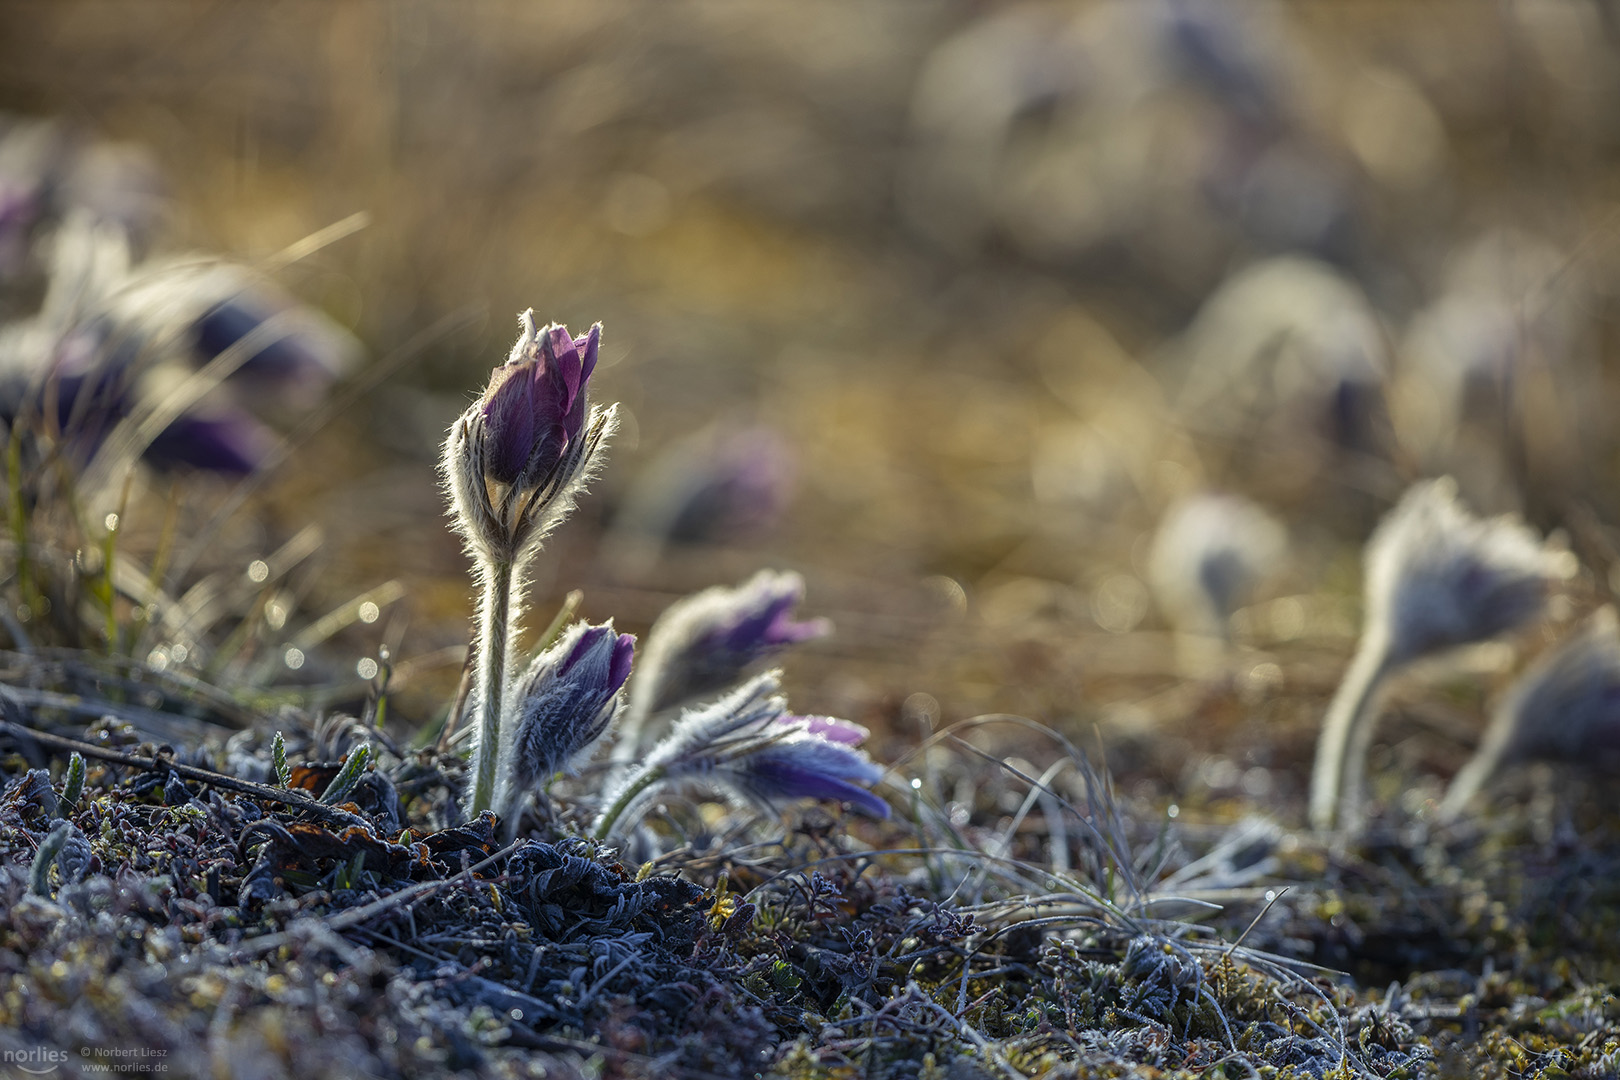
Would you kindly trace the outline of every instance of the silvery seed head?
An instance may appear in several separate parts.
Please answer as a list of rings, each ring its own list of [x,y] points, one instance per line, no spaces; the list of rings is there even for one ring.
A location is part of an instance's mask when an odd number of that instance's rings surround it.
[[[1577,635],[1535,660],[1494,709],[1491,723],[1475,757],[1457,774],[1442,803],[1440,814],[1443,820],[1457,818],[1474,794],[1499,770],[1515,763],[1537,760],[1578,762],[1611,767],[1620,762],[1620,620],[1612,606],[1601,609]]]
[[[632,689],[637,709],[649,715],[733,684],[749,666],[792,645],[830,634],[832,625],[825,619],[796,620],[792,612],[804,595],[804,580],[795,572],[764,570],[739,587],[713,587],[676,602],[661,615],[649,633],[641,670]]]
[[[1286,550],[1287,536],[1283,526],[1257,504],[1240,496],[1203,493],[1182,499],[1168,510],[1155,538],[1149,562],[1149,577],[1158,601],[1178,630],[1225,636],[1231,615],[1244,603],[1256,583],[1271,572]]]
[[[615,427],[615,407],[603,410],[588,405],[588,382],[597,361],[600,323],[578,339],[558,323],[536,328],[532,309],[520,315],[521,332],[505,365],[494,370],[484,393],[452,426],[445,445],[443,468],[457,525],[474,553],[487,562],[510,563],[522,559],[571,511],[578,492],[594,470],[597,449]]]
[[[631,635],[615,633],[611,622],[597,626],[576,622],[549,648],[537,656],[528,669],[510,688],[509,722],[502,727],[503,748],[497,782],[496,809],[507,818],[525,793],[560,771],[569,770],[590,751],[615,720],[623,701],[622,690],[631,670],[635,640]]]
[[[1512,516],[1477,519],[1457,500],[1456,485],[1449,477],[1416,484],[1380,522],[1365,551],[1365,634],[1382,639],[1390,664],[1399,664],[1455,646],[1480,642],[1527,624],[1543,612],[1550,582],[1570,575],[1573,561],[1567,553],[1549,550],[1528,526]]]
[[[879,817],[888,817],[888,804],[864,787],[880,780],[884,771],[853,745],[867,734],[859,725],[824,717],[789,716],[784,699],[778,695],[780,671],[762,673],[710,705],[686,711],[667,737],[650,751],[640,768],[622,776],[605,800],[611,806],[640,780],[656,777],[656,783],[645,784],[616,818],[618,824],[634,821],[664,786],[697,783],[718,791],[734,801],[769,811],[792,799],[811,798],[845,801]]]

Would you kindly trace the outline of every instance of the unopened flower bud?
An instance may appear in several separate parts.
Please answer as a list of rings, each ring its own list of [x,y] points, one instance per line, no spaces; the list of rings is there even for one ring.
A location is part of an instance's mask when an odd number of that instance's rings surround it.
[[[829,635],[832,623],[825,619],[796,620],[792,611],[804,597],[803,577],[793,572],[763,570],[739,587],[716,586],[679,600],[666,609],[651,629],[630,695],[631,703],[616,757],[629,761],[638,750],[637,740],[645,723],[655,714],[733,685],[750,666],[795,644]]]
[[[1455,777],[1438,811],[1441,820],[1457,819],[1470,800],[1497,771],[1514,763],[1539,760],[1576,762],[1611,767],[1620,762],[1620,619],[1612,606],[1599,610],[1579,634],[1538,658],[1517,681],[1493,711],[1492,721],[1476,754]]]
[[[622,703],[621,690],[630,674],[635,640],[631,635],[617,634],[610,622],[600,626],[576,622],[552,646],[540,654],[512,686],[509,711],[513,721],[502,726],[503,750],[496,797],[497,812],[508,819],[524,793],[558,772],[568,769],[588,752],[611,725]]]
[[[495,369],[481,398],[453,425],[445,446],[444,469],[458,526],[476,554],[487,561],[512,563],[525,556],[571,510],[578,491],[592,471],[596,450],[615,425],[615,409],[602,410],[588,406],[588,382],[596,364],[601,327],[598,323],[584,337],[573,338],[565,327],[554,324],[536,329],[532,309],[520,317],[521,332],[505,365]]]

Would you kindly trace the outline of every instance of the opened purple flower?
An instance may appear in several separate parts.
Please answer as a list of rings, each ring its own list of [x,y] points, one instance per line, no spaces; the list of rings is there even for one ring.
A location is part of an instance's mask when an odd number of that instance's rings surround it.
[[[804,594],[804,580],[795,572],[764,570],[739,587],[713,587],[671,604],[652,627],[634,685],[621,744],[620,758],[625,761],[637,751],[636,739],[646,722],[657,713],[733,685],[751,665],[799,643],[825,636],[833,629],[827,619],[798,620],[793,613]]]
[[[621,690],[631,670],[635,640],[631,635],[617,634],[610,622],[600,626],[576,622],[513,683],[508,710],[515,722],[504,725],[496,808],[507,819],[526,792],[589,753],[614,720],[622,703]]]
[[[769,811],[794,798],[819,798],[849,803],[881,818],[889,815],[887,803],[864,787],[882,780],[885,770],[852,745],[866,734],[857,724],[825,717],[804,717],[787,715],[785,699],[778,695],[780,672],[763,673],[710,705],[686,712],[666,737],[612,787],[594,831],[599,838],[609,837],[621,823],[634,821],[666,786],[689,784],[708,786],[733,800]]]

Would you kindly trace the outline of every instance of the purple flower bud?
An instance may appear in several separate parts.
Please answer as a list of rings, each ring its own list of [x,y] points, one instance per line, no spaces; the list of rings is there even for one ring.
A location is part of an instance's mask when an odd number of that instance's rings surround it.
[[[443,469],[459,531],[468,539],[470,551],[486,564],[514,563],[531,555],[547,533],[566,516],[597,463],[596,451],[616,426],[615,409],[602,410],[588,406],[588,384],[599,354],[600,323],[577,340],[558,324],[536,329],[532,309],[520,315],[521,333],[505,365],[494,370],[483,396],[453,425],[444,447]]]
[[[502,739],[507,745],[502,755],[496,804],[503,817],[507,817],[527,791],[559,771],[567,770],[591,749],[616,717],[622,700],[620,692],[631,670],[635,638],[615,632],[611,622],[598,626],[575,622],[552,646],[537,656],[527,671],[513,684],[508,709],[516,722],[502,725]]]
[[[505,366],[496,369],[480,402],[489,437],[485,447],[485,471],[488,478],[500,484],[518,484],[520,480],[536,483],[555,470],[569,444],[578,440],[584,425],[588,381],[597,361],[601,324],[594,325],[586,336],[574,339],[563,326],[554,324],[535,330],[532,309],[520,317],[523,330]]]
[[[642,668],[632,696],[637,713],[649,715],[723,688],[735,682],[749,666],[792,645],[829,635],[832,623],[825,619],[796,620],[793,610],[803,598],[804,582],[798,573],[764,570],[739,587],[713,587],[679,601],[669,607],[650,631]]]
[[[841,743],[804,733],[804,737],[783,739],[751,755],[740,757],[725,775],[752,801],[771,806],[788,799],[811,798],[851,803],[879,818],[887,818],[890,812],[886,801],[858,784],[874,784],[882,778],[884,769],[869,760],[865,754]]]

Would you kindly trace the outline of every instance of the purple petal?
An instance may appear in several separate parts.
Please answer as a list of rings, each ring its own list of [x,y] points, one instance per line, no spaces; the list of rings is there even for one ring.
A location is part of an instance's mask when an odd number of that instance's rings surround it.
[[[762,790],[774,796],[788,798],[812,798],[851,803],[880,818],[888,818],[890,811],[885,801],[866,789],[834,776],[777,757],[760,759],[751,763],[750,773]]]
[[[597,649],[612,632],[611,626],[591,626],[580,633],[572,649],[559,666],[559,672],[564,675],[568,674],[586,655]]]
[[[155,437],[145,456],[155,464],[169,467],[185,465],[222,473],[247,474],[257,469],[274,440],[265,428],[245,412],[229,408],[210,415],[184,415]]]
[[[482,404],[487,433],[485,469],[490,478],[499,483],[511,483],[517,479],[532,455],[538,418],[533,403],[531,372],[523,366],[506,366],[494,370]]]
[[[826,636],[831,633],[833,627],[829,619],[821,618],[799,621],[793,618],[791,611],[784,609],[778,612],[764,632],[763,639],[769,645],[791,645]]]
[[[583,380],[581,355],[565,326],[554,324],[542,331],[542,363],[559,378],[565,390],[565,406],[571,406],[580,389]]]
[[[622,687],[628,678],[632,665],[636,638],[632,635],[624,634],[618,636],[614,646],[609,675],[609,682],[615,692]]]
[[[588,381],[597,363],[599,345],[601,333],[601,323],[595,323],[584,337],[574,339],[575,348],[581,352],[582,360],[580,381],[582,386]]]
[[[790,716],[783,716],[779,722],[802,726],[805,731],[830,742],[852,747],[857,745],[868,737],[869,731],[862,726],[849,721],[827,716]]]

